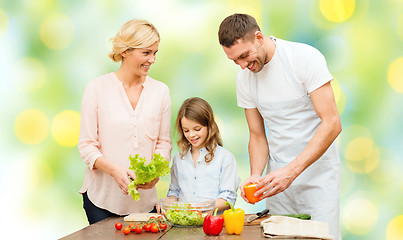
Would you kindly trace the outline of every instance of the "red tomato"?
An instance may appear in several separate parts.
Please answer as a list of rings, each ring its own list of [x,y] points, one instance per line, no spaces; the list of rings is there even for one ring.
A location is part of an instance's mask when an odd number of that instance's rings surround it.
[[[154,219],[156,217],[152,216],[148,219]]]
[[[134,227],[135,223],[132,223],[128,225],[130,226],[127,227],[129,227],[131,232],[132,232],[136,231],[134,230],[135,226]]]
[[[163,217],[162,216],[158,216],[158,219],[163,219]]]
[[[140,226],[138,226],[134,228],[134,232],[138,234],[139,234],[143,232],[143,228]]]
[[[143,226],[143,227],[146,232],[150,232],[151,230],[151,224],[147,224]]]
[[[115,228],[118,230],[122,229],[123,226],[121,222],[119,222],[115,224]]]
[[[159,230],[157,226],[153,224],[152,224],[151,228],[151,232],[155,233],[160,231]]]
[[[124,229],[122,230],[125,235],[128,235],[130,232],[130,228],[128,227],[124,227],[126,228],[122,228]]]
[[[167,228],[167,224],[160,223],[159,226],[161,230],[165,230]]]

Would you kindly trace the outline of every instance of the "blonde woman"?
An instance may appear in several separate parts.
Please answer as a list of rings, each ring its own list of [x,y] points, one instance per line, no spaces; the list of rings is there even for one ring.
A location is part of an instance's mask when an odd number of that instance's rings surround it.
[[[196,97],[185,100],[179,111],[177,118],[176,125],[177,130],[180,136],[178,142],[179,153],[174,157],[171,169],[171,182],[167,196],[186,200],[198,197],[205,197],[215,199],[216,206],[220,212],[228,208],[225,204],[226,200],[234,204],[237,197],[237,191],[240,180],[238,174],[237,164],[234,155],[223,147],[222,141],[218,127],[214,119],[213,111],[210,105],[203,99]]]
[[[113,49],[109,56],[114,62],[121,62],[119,70],[97,77],[88,83],[82,101],[80,134],[78,148],[83,161],[87,166],[83,185],[80,192],[83,196],[83,204],[89,223],[91,224],[111,216],[121,216],[136,212],[154,212],[158,200],[155,186],[159,178],[138,187],[142,198],[136,202],[127,194],[129,178],[135,179],[136,177],[133,171],[129,170],[129,155],[138,154],[149,162],[155,153],[159,153],[169,161],[172,147],[170,119],[171,115],[171,102],[168,87],[163,83],[153,79],[148,74],[151,65],[155,62],[160,40],[159,32],[149,21],[133,19],[129,21],[122,26],[120,30],[111,40]]]

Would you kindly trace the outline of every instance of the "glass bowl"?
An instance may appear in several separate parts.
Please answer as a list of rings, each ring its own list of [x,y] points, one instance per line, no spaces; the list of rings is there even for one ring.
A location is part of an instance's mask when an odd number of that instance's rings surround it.
[[[203,225],[204,217],[208,215],[208,214],[212,214],[215,207],[215,201],[214,199],[198,197],[199,198],[186,199],[166,198],[160,199],[160,204],[161,212],[168,221],[173,225],[179,227],[199,227]]]

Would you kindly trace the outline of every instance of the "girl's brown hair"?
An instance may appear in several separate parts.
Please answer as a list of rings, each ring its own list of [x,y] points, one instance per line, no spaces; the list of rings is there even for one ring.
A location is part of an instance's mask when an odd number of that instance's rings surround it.
[[[213,111],[211,107],[208,102],[198,97],[194,97],[192,98],[186,99],[179,110],[176,122],[176,127],[180,137],[177,143],[180,150],[180,155],[182,159],[189,149],[191,145],[184,135],[182,127],[181,120],[184,117],[192,121],[195,121],[203,126],[207,127],[208,134],[205,143],[205,147],[208,153],[205,157],[205,162],[210,162],[214,157],[214,151],[218,145],[223,146],[221,137],[219,131],[218,127],[214,119]]]

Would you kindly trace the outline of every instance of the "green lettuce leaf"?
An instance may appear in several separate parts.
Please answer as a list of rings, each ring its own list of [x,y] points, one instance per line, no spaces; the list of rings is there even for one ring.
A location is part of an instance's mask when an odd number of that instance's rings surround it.
[[[169,162],[163,157],[159,154],[153,154],[153,159],[147,166],[145,158],[139,158],[139,154],[137,154],[133,157],[129,156],[130,161],[130,165],[129,169],[134,171],[136,175],[136,179],[132,181],[128,186],[128,194],[133,196],[131,197],[136,201],[140,199],[140,194],[137,190],[136,187],[141,184],[147,183],[151,181],[156,178],[164,176],[170,172]]]

